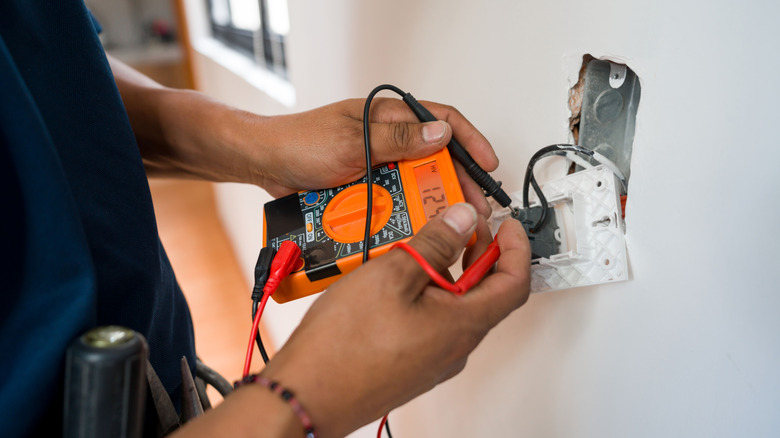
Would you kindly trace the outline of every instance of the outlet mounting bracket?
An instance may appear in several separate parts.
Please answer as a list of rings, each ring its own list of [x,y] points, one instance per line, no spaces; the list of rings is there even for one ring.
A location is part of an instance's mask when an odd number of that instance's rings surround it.
[[[560,252],[546,257],[539,257],[532,260],[531,273],[531,293],[628,280],[628,265],[625,238],[625,232],[620,201],[620,183],[609,169],[599,165],[544,184],[541,188],[555,214],[554,238],[559,244]],[[508,209],[497,209],[490,218],[493,231],[505,220],[513,220]],[[513,199],[513,205],[521,205],[522,193],[517,192],[510,195]],[[528,209],[540,206],[537,202],[530,205]]]

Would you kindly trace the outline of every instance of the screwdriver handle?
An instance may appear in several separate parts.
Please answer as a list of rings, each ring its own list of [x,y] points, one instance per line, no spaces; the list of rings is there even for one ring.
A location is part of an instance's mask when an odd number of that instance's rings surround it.
[[[146,399],[146,366],[148,355],[148,347],[145,338],[139,333],[127,328],[118,326],[103,326],[92,329],[72,342],[67,350],[66,359],[63,434],[64,438],[100,438],[104,437],[139,438],[143,435],[144,408]]]

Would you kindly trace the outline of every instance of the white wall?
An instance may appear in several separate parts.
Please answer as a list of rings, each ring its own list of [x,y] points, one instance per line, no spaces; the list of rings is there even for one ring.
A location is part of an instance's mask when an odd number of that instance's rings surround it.
[[[627,212],[628,242],[632,279],[624,283],[537,295],[494,330],[478,348],[463,374],[391,414],[396,437],[472,437],[505,436],[557,437],[780,436],[780,327],[778,290],[780,198],[777,77],[780,67],[779,3],[773,2],[697,2],[688,0],[624,1],[489,1],[444,0],[377,2],[341,0],[325,2],[290,2],[289,66],[298,104],[284,108],[202,55],[196,59],[202,87],[209,93],[238,106],[266,114],[302,110],[344,98],[365,96],[375,84],[391,82],[421,98],[455,104],[491,141],[503,163],[495,174],[512,191],[520,190],[523,166],[534,150],[554,142],[567,141],[568,92],[584,53],[621,59],[636,71],[642,82]],[[248,277],[260,246],[261,204],[269,199],[260,189],[227,185],[218,189],[223,213]],[[277,343],[284,340],[310,301],[273,307],[267,317]],[[373,437],[373,428],[358,435]]]

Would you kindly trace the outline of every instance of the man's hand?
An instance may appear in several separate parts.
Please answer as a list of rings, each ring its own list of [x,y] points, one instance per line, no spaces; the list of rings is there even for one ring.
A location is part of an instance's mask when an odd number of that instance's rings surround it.
[[[497,238],[501,253],[495,271],[462,296],[456,296],[431,284],[428,276],[409,254],[401,250],[393,250],[345,276],[319,297],[288,341],[261,373],[292,391],[310,416],[321,437],[343,436],[427,391],[462,370],[468,356],[490,329],[527,300],[530,287],[530,247],[525,233],[519,221],[507,220],[499,229]],[[177,437],[244,436],[248,437],[301,436],[302,426],[292,409],[275,394],[259,385],[246,385],[230,396],[219,406],[193,421],[177,432]],[[436,269],[442,272],[455,261],[474,231],[479,239],[464,255],[464,264],[469,264],[482,253],[492,239],[485,221],[469,204],[455,204],[426,225],[409,243]]]
[[[531,251],[520,222],[510,220],[504,223],[497,234],[501,253],[496,271],[463,296],[456,296],[431,284],[428,277],[416,262],[404,251],[394,250],[354,271],[335,284],[316,301],[290,339],[267,366],[263,374],[291,389],[309,413],[323,436],[342,436],[426,391],[463,370],[467,357],[491,328],[528,299]],[[429,223],[409,243],[438,270],[443,271],[455,261],[475,228],[481,236],[480,245],[467,258],[475,258],[490,240],[485,221],[468,204],[457,204]]]
[[[198,178],[207,180],[251,183],[262,187],[276,198],[300,190],[327,188],[349,183],[366,175],[362,120],[365,99],[350,99],[298,114],[265,117],[233,108],[213,100],[198,92],[165,88],[119,61],[110,58],[113,73],[131,122],[147,172],[151,175]],[[445,147],[453,134],[481,167],[488,171],[496,169],[498,161],[488,141],[455,108],[429,102],[423,103],[440,122],[421,123],[402,101],[396,98],[375,98],[372,104],[370,123],[372,158],[375,165],[392,161],[425,157]],[[460,181],[467,201],[473,204],[481,215],[488,217],[490,210],[481,189],[456,162]]]
[[[363,135],[363,119],[364,98],[343,101],[303,113],[268,118],[257,125],[257,160],[259,173],[255,183],[263,187],[273,195],[278,196],[300,190],[332,187],[354,181],[366,174]],[[454,132],[457,138],[484,169],[491,171],[497,167],[498,161],[488,141],[454,108],[429,102],[423,103],[441,122],[421,123],[402,100],[391,98],[377,98],[372,102],[370,128],[373,165],[397,160],[423,158],[447,146]],[[465,198],[477,208],[480,214],[487,217],[490,211],[482,191],[456,163]]]

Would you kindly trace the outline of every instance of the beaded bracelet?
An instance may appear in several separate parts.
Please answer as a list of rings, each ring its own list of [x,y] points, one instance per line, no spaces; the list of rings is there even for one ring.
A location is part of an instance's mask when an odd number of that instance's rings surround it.
[[[300,420],[304,429],[305,438],[318,438],[318,435],[309,416],[294,396],[292,392],[287,389],[282,387],[279,383],[256,374],[252,374],[243,378],[243,379],[234,383],[236,389],[240,386],[250,383],[256,383],[262,385],[281,397],[289,405]]]

